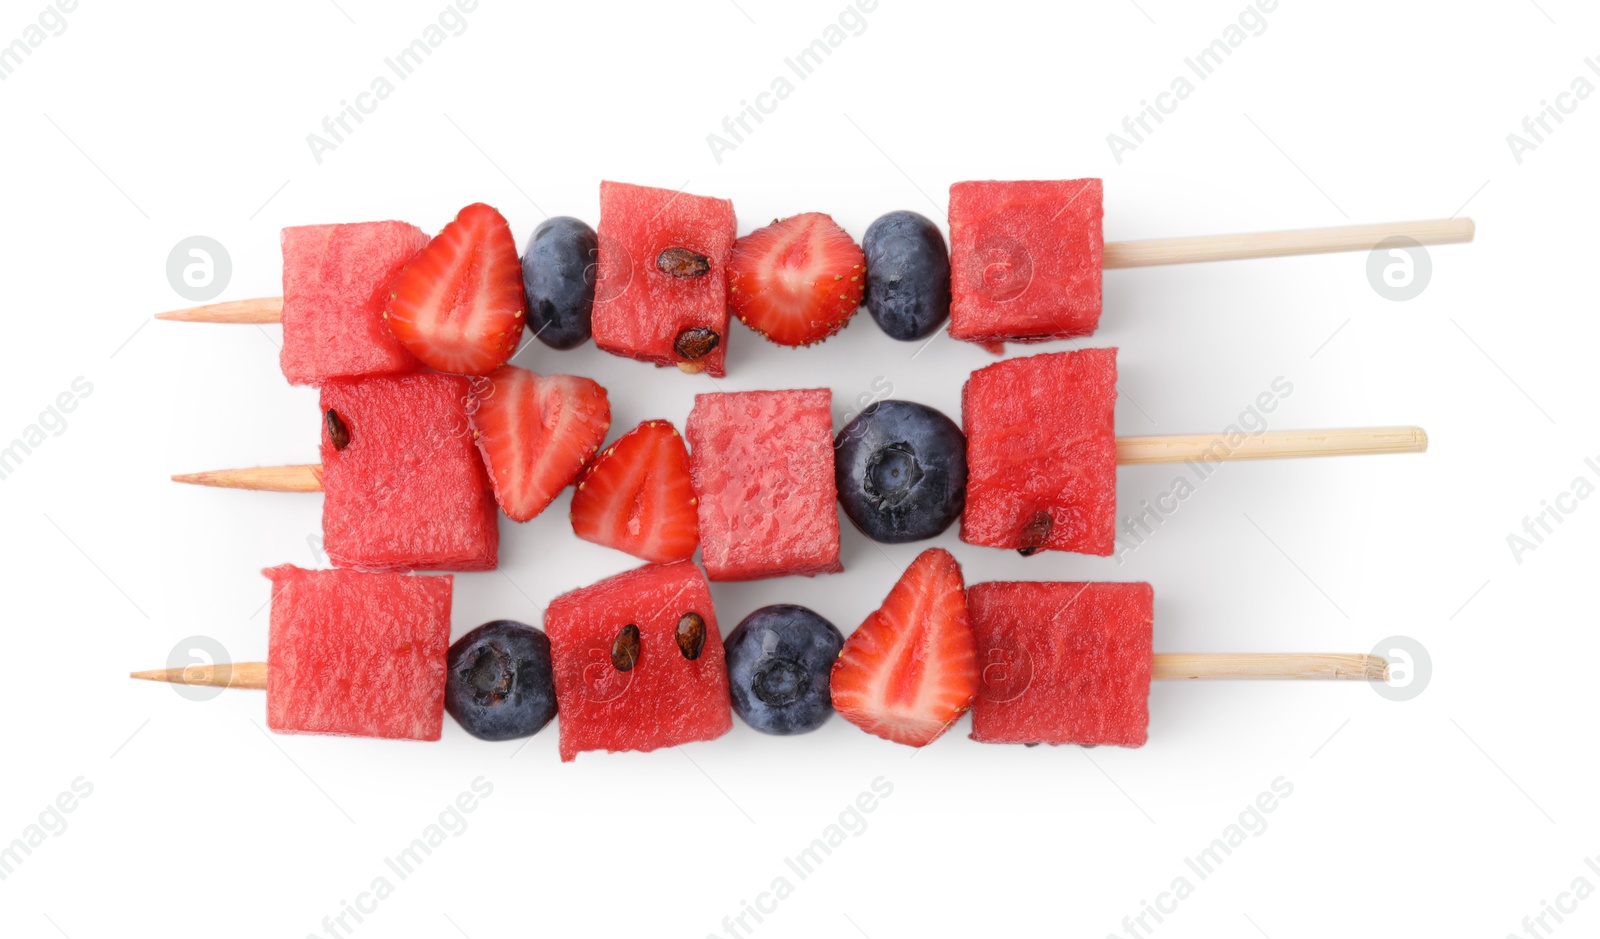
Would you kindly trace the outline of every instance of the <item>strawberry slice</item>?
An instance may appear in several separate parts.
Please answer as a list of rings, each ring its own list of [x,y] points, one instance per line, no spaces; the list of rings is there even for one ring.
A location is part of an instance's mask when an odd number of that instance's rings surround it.
[[[610,410],[606,389],[590,379],[565,375],[543,376],[512,366],[503,366],[473,382],[467,408],[475,440],[489,472],[496,499],[506,516],[523,523],[540,513],[578,475],[604,439],[609,428]]]
[[[510,359],[517,349],[525,319],[525,300],[519,259],[509,225],[497,210],[481,203],[467,206],[404,267],[393,286],[384,316],[392,333],[420,362],[439,371],[482,376]]]
[[[691,480],[689,458],[684,439],[670,422],[652,419],[629,431],[596,457],[577,485],[571,504],[570,516],[574,532],[582,539],[605,545],[652,562],[663,563],[690,559],[698,543],[697,501]]]
[[[892,741],[920,747],[932,742],[968,709],[980,685],[974,633],[970,629],[960,566],[949,552],[935,548],[921,553],[892,589],[882,606],[849,636],[831,671],[832,704],[843,717],[870,733]]]
[[[861,248],[829,215],[804,212],[752,232],[735,241],[727,263],[728,307],[742,322],[775,343],[801,347],[824,340],[844,327],[862,304],[865,281],[865,260]]]

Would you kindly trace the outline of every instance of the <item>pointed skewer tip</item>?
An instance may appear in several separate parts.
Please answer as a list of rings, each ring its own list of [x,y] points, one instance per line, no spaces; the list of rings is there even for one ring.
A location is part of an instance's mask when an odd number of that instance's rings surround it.
[[[130,672],[131,679],[195,686],[230,687],[249,689],[265,689],[267,684],[267,664],[259,662],[223,663],[211,665],[195,665]]]

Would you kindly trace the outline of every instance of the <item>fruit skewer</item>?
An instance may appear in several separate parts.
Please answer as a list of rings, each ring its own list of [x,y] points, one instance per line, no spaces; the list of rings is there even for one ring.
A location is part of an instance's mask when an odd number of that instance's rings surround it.
[[[816,730],[835,713],[869,733],[915,747],[933,742],[970,708],[974,739],[981,742],[1140,746],[1146,743],[1151,680],[1304,680],[1389,681],[1389,663],[1378,655],[1301,653],[1153,655],[1154,594],[1146,583],[986,582],[967,586],[953,555],[933,547],[915,558],[882,602],[846,639],[834,625],[807,608],[784,603],[755,610],[724,638],[706,576],[690,561],[648,565],[557,596],[544,612],[544,631],[501,619],[449,641],[454,578],[276,566],[264,572],[272,582],[268,661],[172,667],[131,673],[132,678],[185,685],[266,690],[267,726],[274,731],[437,741],[446,710],[473,736],[497,741],[533,735],[558,715],[562,759],[590,750],[649,750],[720,737],[731,729],[733,712],[759,733],[790,735]],[[906,647],[921,650],[913,662],[901,653]]]
[[[497,504],[515,522],[532,519],[573,483],[572,529],[579,537],[657,562],[687,559],[699,544],[707,575],[715,582],[840,571],[838,506],[867,537],[890,544],[936,537],[959,519],[964,542],[1034,554],[1048,549],[1110,556],[1117,540],[1116,466],[1182,462],[1203,480],[1223,461],[1424,452],[1429,438],[1416,426],[1268,432],[1265,417],[1293,387],[1275,381],[1240,422],[1209,435],[1115,437],[1116,349],[1087,349],[1006,360],[973,373],[963,389],[963,429],[933,408],[894,399],[876,402],[835,432],[829,389],[705,393],[697,397],[681,435],[666,421],[647,421],[596,455],[610,428],[606,390],[586,378],[535,375],[509,365],[482,379],[430,373],[331,381],[322,386],[321,463],[214,470],[172,476],[176,482],[222,488],[327,493],[321,510],[327,556],[338,566],[375,570],[487,570],[498,560]],[[787,492],[791,497],[759,508],[768,523],[754,528],[739,521],[751,509],[750,480],[763,492]]]
[[[549,347],[568,350],[590,339],[605,352],[715,377],[725,375],[728,329],[732,315],[768,341],[787,346],[813,345],[839,332],[864,306],[887,336],[918,342],[948,323],[950,337],[988,346],[1090,335],[1099,326],[1103,269],[1471,241],[1475,230],[1471,219],[1448,219],[1104,244],[1101,179],[957,182],[950,188],[948,248],[940,227],[916,212],[892,211],[870,224],[860,245],[827,214],[806,211],[739,236],[731,201],[602,180],[599,231],[569,216],[549,219],[535,229],[520,260],[506,219],[488,205],[469,205],[434,238],[403,222],[288,227],[282,231],[283,295],[161,313],[158,319],[283,324],[282,370],[292,385],[410,371],[422,364],[447,373],[482,374],[507,361],[519,346],[525,323]]]
[[[1231,461],[1426,452],[1429,440],[1423,427],[1393,426],[1302,431],[1271,431],[1248,437],[1226,450],[1217,448],[1218,434],[1116,437],[1116,462],[1119,466],[1198,461]],[[205,471],[172,475],[173,482],[211,487],[280,492],[322,492],[322,464],[291,464]]]
[[[1372,250],[1390,238],[1408,238],[1423,246],[1472,242],[1476,226],[1470,217],[1302,229],[1139,240],[1104,244],[1101,269],[1115,269]],[[270,324],[282,321],[284,298],[280,296],[234,300],[156,313],[156,320],[224,324]]]
[[[1353,680],[1384,682],[1389,680],[1388,661],[1382,657],[1357,653],[1158,653],[1153,656],[1152,680]],[[183,685],[261,690],[267,689],[269,667],[267,662],[244,662],[228,664],[197,665],[130,672],[130,678]]]

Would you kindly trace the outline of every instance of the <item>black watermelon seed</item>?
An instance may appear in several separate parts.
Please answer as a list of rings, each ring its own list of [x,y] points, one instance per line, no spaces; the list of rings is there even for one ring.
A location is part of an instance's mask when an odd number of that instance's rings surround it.
[[[350,444],[351,440],[349,429],[342,419],[334,409],[328,409],[325,414],[325,421],[330,440],[337,451],[342,451]]]
[[[710,265],[708,258],[686,248],[678,247],[668,247],[657,256],[657,266],[660,271],[674,277],[687,278],[699,277],[708,273]]]
[[[634,668],[638,661],[640,653],[640,630],[635,624],[628,624],[620,630],[615,639],[611,651],[611,660],[615,669],[620,672],[627,672]]]
[[[678,622],[676,629],[676,640],[679,648],[685,658],[692,661],[698,659],[703,649],[706,637],[706,624],[700,614],[691,611],[684,614]]]
[[[1048,539],[1053,525],[1053,518],[1049,513],[1041,510],[1035,513],[1024,528],[1022,535],[1023,545],[1018,549],[1018,553],[1024,557],[1031,556],[1044,546]]]
[[[688,327],[677,333],[674,344],[674,351],[682,358],[688,360],[699,359],[716,349],[720,342],[720,336],[712,329],[701,327]]]

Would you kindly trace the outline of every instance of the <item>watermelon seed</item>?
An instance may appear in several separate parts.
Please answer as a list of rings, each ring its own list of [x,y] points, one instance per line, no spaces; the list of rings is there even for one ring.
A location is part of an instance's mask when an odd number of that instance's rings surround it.
[[[630,623],[622,628],[616,636],[611,651],[611,661],[615,669],[620,672],[627,672],[633,669],[637,663],[640,653],[640,632],[638,626]]]
[[[342,419],[334,409],[328,409],[325,414],[325,421],[330,440],[337,451],[343,451],[351,441],[349,429]]]
[[[696,612],[691,611],[684,614],[678,622],[676,629],[676,640],[679,648],[685,658],[692,661],[698,659],[702,651],[706,636],[705,620]]]
[[[668,247],[657,256],[657,266],[660,271],[671,276],[683,278],[699,277],[708,273],[710,265],[707,257],[682,247]]]
[[[1047,511],[1036,511],[1025,527],[1022,534],[1023,545],[1018,549],[1018,553],[1023,557],[1031,556],[1044,546],[1049,537],[1053,524],[1053,518]]]
[[[688,327],[679,332],[675,339],[674,350],[681,358],[689,360],[699,359],[713,351],[720,344],[720,336],[713,330],[702,327]]]

